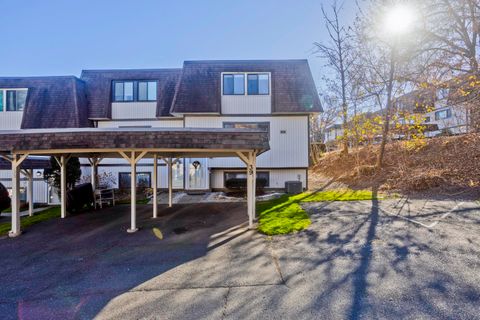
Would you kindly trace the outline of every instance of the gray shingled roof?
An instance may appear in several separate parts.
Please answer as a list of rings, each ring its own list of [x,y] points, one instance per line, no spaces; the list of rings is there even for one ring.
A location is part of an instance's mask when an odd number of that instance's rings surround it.
[[[111,119],[112,81],[117,80],[157,80],[158,84],[157,91],[157,117],[170,116],[170,108],[177,84],[181,74],[181,69],[145,69],[129,70],[82,70],[81,79],[85,82],[88,101],[88,115],[89,119]]]
[[[167,128],[110,128],[106,129],[94,128],[80,128],[76,129],[43,129],[0,131],[0,152],[25,151],[38,150],[36,151],[67,149],[97,149],[101,151],[107,149],[181,149],[187,150],[200,149],[207,151],[223,149],[232,150],[257,150],[262,152],[269,149],[269,139],[268,132],[249,129],[229,129]]]
[[[51,77],[0,77],[0,88],[28,88],[27,99],[21,127],[26,129],[33,128],[61,128],[90,127],[92,125],[87,116],[87,106],[83,82],[73,76],[55,76]]]
[[[41,159],[37,158],[29,157],[22,162],[20,166],[21,169],[41,169],[50,168],[51,164],[49,159]],[[6,160],[2,158],[0,158],[0,169],[3,170],[9,170],[13,167],[12,166],[11,162]]]
[[[171,109],[171,113],[221,113],[221,72],[272,72],[272,113],[298,113],[321,112],[322,108],[311,72],[307,60],[234,60],[230,61],[185,61],[179,86]]]

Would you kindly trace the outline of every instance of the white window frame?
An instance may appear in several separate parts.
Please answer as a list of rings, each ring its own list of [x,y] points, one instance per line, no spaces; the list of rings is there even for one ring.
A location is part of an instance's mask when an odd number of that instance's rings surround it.
[[[250,71],[252,72],[221,72],[221,80],[220,78],[221,86],[220,90],[222,96],[232,96],[234,97],[251,96],[255,97],[260,96],[269,97],[272,93],[272,79],[271,72],[254,71],[256,72]],[[254,74],[258,75],[263,74],[267,74],[269,79],[269,93],[267,94],[261,94],[249,95],[248,92],[248,75]],[[224,81],[223,80],[223,76],[226,75],[234,75],[236,74],[240,74],[244,75],[244,93],[242,94],[234,94],[232,95],[224,94],[223,85]]]
[[[7,91],[27,91],[27,99],[28,97],[28,88],[0,88],[0,92],[1,90],[3,92],[2,99],[3,109],[0,113],[7,112],[23,112],[24,110],[7,111]]]

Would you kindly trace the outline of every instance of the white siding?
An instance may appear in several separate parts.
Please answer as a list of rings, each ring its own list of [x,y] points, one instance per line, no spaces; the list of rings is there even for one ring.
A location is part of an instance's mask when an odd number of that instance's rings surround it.
[[[116,128],[126,126],[137,126],[141,127],[143,126],[150,127],[179,128],[183,127],[183,119],[177,119],[173,120],[136,120],[114,121],[98,121],[98,128]]]
[[[261,171],[270,171],[270,179],[268,188],[283,189],[286,181],[302,181],[303,188],[306,188],[306,182],[307,178],[306,173],[306,169],[275,169],[271,170],[258,170]],[[210,184],[211,182],[211,188],[216,189],[224,189],[224,170],[212,170]],[[230,169],[225,171],[231,171]]]
[[[439,129],[438,131],[428,132],[425,134],[430,137],[431,137],[441,133],[442,131],[448,129],[451,133],[456,134],[466,133],[467,125],[467,116],[466,109],[460,106],[456,107],[448,107],[436,108],[436,110],[430,112],[425,114],[425,117],[430,117],[430,122],[427,124],[437,124]],[[435,120],[435,113],[447,109],[451,109],[451,118],[443,119]]]
[[[185,119],[185,127],[208,128],[223,128],[223,122],[270,122],[270,150],[259,156],[257,160],[257,166],[267,168],[304,168],[308,167],[308,120],[307,116],[291,116],[241,117],[225,117],[211,116],[191,117],[187,116]],[[236,158],[214,158],[209,161],[209,166],[213,168],[222,167],[244,167],[243,162]]]
[[[120,103],[112,103],[112,119],[152,119],[156,118],[156,112],[157,102],[122,102]]]
[[[221,103],[222,105],[222,114],[271,114],[271,95],[222,95]]]
[[[23,115],[23,111],[7,111],[3,112],[0,112],[0,130],[16,130],[21,129],[21,124]]]
[[[34,178],[33,189],[34,203],[47,203],[47,193],[48,187],[47,183],[43,180],[43,176],[39,177],[35,176]],[[11,181],[12,177],[11,170],[0,170],[0,182],[9,190],[12,186]],[[21,174],[21,178],[20,187],[25,190],[27,189],[28,183],[27,179]],[[38,171],[43,172],[43,170],[34,170],[34,174]],[[26,193],[24,196],[26,197]]]
[[[131,169],[129,165],[121,166],[111,165],[120,163],[120,161],[114,161],[119,159],[108,159],[108,163],[102,161],[101,165],[98,168],[98,173],[100,177],[106,172],[112,179],[110,187],[113,188],[117,188],[119,187],[118,183],[119,173],[124,172],[130,173]],[[159,161],[158,170],[158,188],[168,188],[168,173],[166,165],[161,161]],[[153,179],[153,164],[151,159],[147,159],[149,160],[141,161],[137,166],[137,173],[142,173],[147,172],[151,174],[151,179]],[[90,182],[91,176],[91,168],[88,166],[82,166],[82,181],[86,182]]]

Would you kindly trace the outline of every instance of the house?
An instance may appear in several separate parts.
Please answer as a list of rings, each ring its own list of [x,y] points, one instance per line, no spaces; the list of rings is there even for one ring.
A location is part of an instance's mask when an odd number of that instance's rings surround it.
[[[324,142],[328,151],[330,151],[336,149],[338,145],[339,140],[343,135],[343,129],[341,124],[333,124],[325,128],[324,138]]]
[[[0,78],[0,130],[14,130],[46,128],[66,128],[131,129],[155,130],[161,128],[259,129],[268,132],[270,149],[259,156],[256,163],[257,175],[267,181],[267,189],[283,188],[286,181],[299,180],[306,189],[309,160],[309,115],[322,110],[307,60],[259,60],[235,61],[185,61],[182,68],[173,69],[123,70],[83,70],[79,79],[73,76]],[[246,176],[245,164],[237,158],[176,158],[172,166],[173,188],[191,191],[220,190],[225,189],[227,180]],[[98,176],[107,178],[101,182],[115,188],[130,188],[130,165],[123,159],[105,159],[97,164]],[[137,163],[136,180],[138,185],[151,187],[153,177],[157,176],[159,188],[167,188],[167,166],[160,163],[158,174],[153,173],[154,167],[151,159],[142,159]],[[35,187],[42,190],[35,193],[34,202],[58,202],[52,190],[40,179],[40,169]],[[92,173],[88,159],[82,159],[82,180],[88,180]],[[6,177],[2,183],[9,187],[9,170],[0,170],[0,177]]]
[[[418,89],[401,96],[396,99],[394,104],[396,111],[405,111],[420,114],[424,117],[424,123],[426,127],[425,134],[428,138],[443,134],[462,134],[468,131],[469,116],[468,108],[464,103],[463,99],[459,99],[457,90],[456,81],[451,81],[433,88]]]

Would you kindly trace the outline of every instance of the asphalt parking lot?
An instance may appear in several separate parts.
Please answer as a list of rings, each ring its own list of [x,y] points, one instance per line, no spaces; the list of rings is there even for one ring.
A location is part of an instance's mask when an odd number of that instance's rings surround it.
[[[171,209],[160,207],[162,216],[155,220],[150,218],[151,206],[139,206],[139,223],[143,228],[135,234],[125,233],[129,223],[129,206],[123,206],[46,222],[33,226],[17,239],[0,239],[2,270],[0,274],[0,313],[3,319],[118,319],[156,318],[161,319],[373,319],[393,318],[412,319],[480,319],[480,205],[473,201],[436,201],[396,199],[383,201],[331,202],[305,204],[313,223],[307,231],[282,237],[267,237],[246,228],[246,209],[243,203],[176,205]]]

